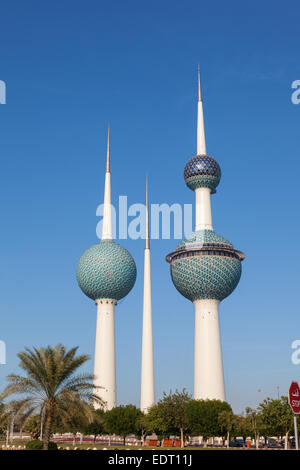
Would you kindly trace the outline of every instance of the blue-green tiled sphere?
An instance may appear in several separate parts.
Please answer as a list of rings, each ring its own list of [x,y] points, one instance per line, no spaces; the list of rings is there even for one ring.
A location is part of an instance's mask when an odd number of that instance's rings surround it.
[[[196,232],[188,239],[183,241],[176,249],[172,255],[182,251],[182,255],[175,256],[170,263],[170,267],[172,280],[177,290],[185,297],[192,301],[200,299],[215,299],[221,301],[232,293],[239,281],[241,276],[241,260],[236,256],[219,256],[213,253],[213,245],[220,250],[225,249],[234,250],[233,245],[229,243],[226,239],[216,234],[211,230],[202,230]],[[201,254],[198,247],[203,243],[203,250],[205,250],[205,246],[210,246],[212,250],[211,254]],[[193,246],[196,251],[193,253]]]
[[[215,193],[221,177],[221,170],[219,165],[216,160],[211,157],[207,155],[196,155],[189,160],[186,165],[184,171],[184,178],[187,185],[190,189],[194,190],[198,188],[204,188],[202,187],[210,188],[211,192]]]
[[[93,245],[83,253],[78,263],[76,275],[78,283],[83,292],[93,300],[107,298],[119,300],[126,296],[135,284],[136,276],[136,265],[130,253],[122,246],[112,241],[105,240]]]

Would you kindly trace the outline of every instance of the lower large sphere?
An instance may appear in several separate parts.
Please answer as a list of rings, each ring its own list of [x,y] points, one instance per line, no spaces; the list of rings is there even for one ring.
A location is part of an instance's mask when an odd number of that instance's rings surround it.
[[[193,233],[191,237],[180,243],[172,255],[170,255],[170,267],[172,280],[177,290],[185,297],[192,301],[202,299],[215,299],[220,301],[230,295],[236,287],[241,277],[241,262],[238,256],[235,257],[231,250],[235,250],[232,244],[223,237],[218,235],[213,230],[202,230]]]
[[[83,292],[89,297],[94,300],[104,298],[119,300],[126,296],[135,284],[136,276],[136,265],[130,253],[122,246],[112,241],[105,240],[92,246],[83,253],[78,263],[76,275],[78,283]]]
[[[176,288],[183,296],[192,301],[200,299],[215,299],[220,301],[230,295],[236,287],[241,277],[241,262],[237,259],[215,256],[195,256],[188,258],[172,262],[171,267],[171,274],[172,280]]]

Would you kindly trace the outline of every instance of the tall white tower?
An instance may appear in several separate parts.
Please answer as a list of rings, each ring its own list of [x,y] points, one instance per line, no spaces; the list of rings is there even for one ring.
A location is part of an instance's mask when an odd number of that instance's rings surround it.
[[[214,399],[225,400],[225,394],[221,345],[219,321],[219,302],[230,295],[237,285],[241,275],[241,262],[244,258],[244,254],[235,249],[229,241],[214,232],[212,223],[211,206],[211,194],[215,193],[221,177],[221,169],[216,160],[206,154],[202,96],[200,82],[200,73],[198,69],[198,109],[197,132],[197,155],[191,158],[186,165],[184,171],[184,176],[187,186],[195,192],[196,204],[195,231],[189,239],[183,240],[173,253],[169,254],[166,259],[170,264],[171,275],[174,285],[181,294],[193,302],[195,310],[194,372],[194,399]]]
[[[148,182],[146,179],[146,229],[145,238],[144,261],[144,286],[143,309],[143,320],[142,343],[142,354],[141,377],[141,398],[140,407],[143,412],[147,413],[150,407],[154,405],[155,401],[154,378],[153,349],[152,317],[151,279],[150,250],[149,223],[148,191]]]
[[[111,186],[109,133],[108,131],[107,154],[105,180],[102,240],[85,251],[78,262],[76,275],[79,286],[86,295],[95,301],[97,308],[97,319],[95,353],[94,370],[94,383],[97,388],[95,392],[102,400],[104,409],[109,410],[116,406],[116,372],[115,349],[115,324],[114,311],[118,301],[127,295],[134,285],[136,278],[136,265],[130,253],[124,248],[112,240]],[[95,402],[95,407],[101,406]]]

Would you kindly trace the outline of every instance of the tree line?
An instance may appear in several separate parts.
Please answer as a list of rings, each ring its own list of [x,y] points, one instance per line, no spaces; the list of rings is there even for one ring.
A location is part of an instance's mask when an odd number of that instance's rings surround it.
[[[285,438],[286,446],[293,429],[293,416],[286,396],[276,399],[267,398],[255,410],[248,407],[242,415],[234,414],[229,404],[218,400],[193,400],[186,390],[164,393],[162,398],[145,414],[133,405],[119,406],[105,412],[105,403],[98,397],[96,388],[93,384],[93,376],[89,374],[74,374],[90,357],[83,355],[76,355],[78,347],[67,350],[62,344],[54,347],[26,349],[18,354],[20,366],[25,372],[24,377],[12,374],[7,377],[8,385],[0,396],[0,434],[11,433],[15,427],[30,434],[33,439],[42,438],[44,450],[48,450],[50,438],[55,433],[71,433],[75,437],[77,433],[94,436],[94,440],[101,435],[117,435],[122,437],[125,445],[127,435],[134,435],[145,443],[146,436],[154,433],[160,440],[174,436],[179,436],[182,447],[192,436],[202,436],[205,447],[210,437],[222,437],[224,444],[237,437],[242,437],[244,444],[248,437],[254,439],[258,448],[259,438],[263,436],[265,444],[268,437]],[[7,397],[14,397],[11,401],[7,401]]]

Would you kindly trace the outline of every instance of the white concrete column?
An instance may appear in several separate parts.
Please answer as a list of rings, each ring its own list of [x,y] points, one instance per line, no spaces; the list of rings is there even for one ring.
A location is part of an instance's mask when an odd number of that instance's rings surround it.
[[[153,348],[152,317],[151,286],[151,277],[150,254],[150,248],[145,248],[144,253],[144,287],[143,310],[143,320],[142,343],[142,353],[141,376],[141,396],[140,407],[143,412],[147,413],[150,407],[155,404],[154,377]]]
[[[219,300],[214,300],[205,299],[194,301],[195,311],[195,329],[194,362],[194,399],[217,399],[225,401],[225,394],[221,346],[219,322],[219,314],[218,310]]]
[[[201,230],[205,229],[212,230],[213,228],[212,224],[211,201],[211,192],[209,188],[195,188],[196,202],[196,225],[195,230]]]
[[[109,410],[116,406],[116,378],[115,355],[115,339],[114,316],[114,308],[117,303],[116,300],[110,299],[98,299],[94,302],[97,304],[97,316],[96,339],[95,351],[94,374],[95,375],[94,384],[101,387],[93,392],[106,402],[105,409]],[[98,408],[100,407],[95,402],[95,407]]]
[[[102,236],[102,240],[111,240],[112,238],[112,228],[111,205],[111,174],[110,172],[106,172],[105,177],[105,183],[104,200],[103,213]]]
[[[105,179],[104,202],[103,214],[102,233],[102,240],[112,240],[112,225],[111,202],[111,184],[110,161],[110,133],[108,128],[107,152],[106,168]]]
[[[197,155],[205,155],[206,153],[205,131],[204,128],[204,121],[203,106],[201,89],[200,78],[200,70],[198,67],[198,93],[197,114]]]
[[[203,104],[202,101],[198,101],[198,110],[197,117],[198,115],[197,122],[197,155],[205,155],[206,153],[205,133],[204,128]]]

